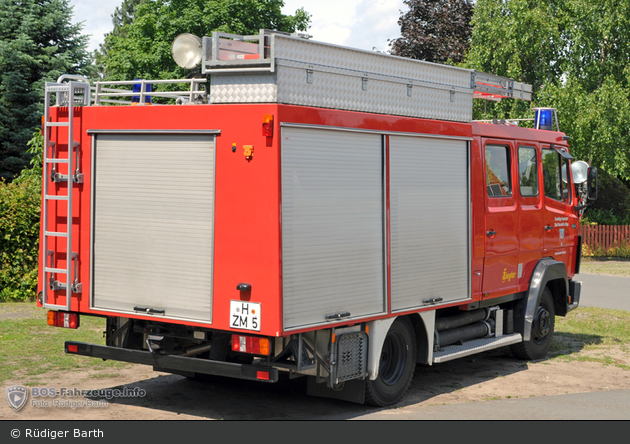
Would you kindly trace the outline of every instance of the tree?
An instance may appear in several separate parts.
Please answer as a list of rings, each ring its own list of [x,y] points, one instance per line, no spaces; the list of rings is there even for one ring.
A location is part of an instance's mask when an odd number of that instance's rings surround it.
[[[568,77],[578,80],[587,92],[595,91],[602,86],[608,80],[613,80],[623,86],[628,86],[628,70],[630,59],[630,5],[630,0],[613,1],[609,0],[570,0],[565,3],[558,0],[566,24],[564,29],[566,48],[566,62],[563,67]]]
[[[623,182],[607,173],[603,170],[598,170],[598,199],[590,206],[586,209],[584,214],[590,222],[594,222],[604,225],[630,225],[630,190]]]
[[[72,24],[72,8],[67,0],[0,0],[0,177],[10,181],[28,164],[27,144],[35,128],[40,127],[43,108],[44,82],[54,80],[63,73],[81,74],[87,71],[90,61],[87,51],[88,36],[81,36],[82,24]]]
[[[97,67],[98,73],[101,78],[106,76],[104,65],[104,60],[106,59],[109,48],[107,37],[111,35],[119,37],[123,35],[123,27],[132,24],[134,20],[136,10],[139,5],[147,2],[149,0],[123,0],[122,4],[116,8],[112,16],[113,32],[104,34],[105,40],[94,53],[95,63]]]
[[[564,18],[558,13],[553,0],[540,2],[528,0],[507,0],[501,1],[477,0],[472,20],[473,30],[471,37],[470,49],[466,57],[466,64],[473,68],[515,79],[532,85],[536,91],[545,83],[558,84],[563,73],[562,59],[564,54],[563,42]]]
[[[176,65],[172,59],[171,46],[175,37],[181,33],[190,33],[200,36],[207,35],[214,31],[228,32],[238,34],[257,34],[261,28],[290,32],[307,29],[311,17],[302,8],[297,10],[294,16],[281,14],[281,8],[285,3],[280,0],[152,0],[137,5],[132,22],[119,27],[120,32],[110,34],[106,39],[107,53],[103,59],[103,64],[107,78],[113,80],[179,78],[186,75],[186,71]]]
[[[123,1],[120,7],[117,7],[112,15],[112,21],[114,25],[114,29],[112,34],[119,34],[122,27],[129,24],[133,23],[134,18],[136,9],[139,5],[147,2],[149,0],[123,0]]]
[[[473,13],[473,0],[403,0],[410,10],[402,14],[398,22],[401,28],[402,37],[390,41],[391,53],[399,56],[439,63],[456,62],[461,62],[467,50],[472,29],[470,23]]]
[[[533,105],[556,107],[558,111],[561,129],[572,138],[570,143],[573,155],[590,163],[624,180],[630,179],[630,46],[630,36],[626,31],[630,22],[630,0],[594,0],[587,2],[580,0],[506,0],[500,1],[478,0],[474,11],[471,44],[463,66],[508,77],[533,85]],[[474,118],[505,118],[534,117],[529,105],[521,101],[505,100],[499,104],[481,103],[475,105]]]

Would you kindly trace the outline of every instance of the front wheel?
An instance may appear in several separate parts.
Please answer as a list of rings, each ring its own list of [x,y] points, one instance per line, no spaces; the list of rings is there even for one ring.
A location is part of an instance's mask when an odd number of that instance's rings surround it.
[[[414,327],[409,318],[398,318],[389,329],[381,351],[378,376],[376,380],[367,380],[366,384],[365,403],[370,405],[381,406],[389,406],[399,401],[409,388],[415,371],[416,349],[416,341]]]
[[[552,294],[549,288],[545,288],[541,299],[535,313],[531,333],[530,340],[509,346],[514,356],[521,359],[530,360],[542,359],[547,354],[553,337],[555,322],[555,312]]]

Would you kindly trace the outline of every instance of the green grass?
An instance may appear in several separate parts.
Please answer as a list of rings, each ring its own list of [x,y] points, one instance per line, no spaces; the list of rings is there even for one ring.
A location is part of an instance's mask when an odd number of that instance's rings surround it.
[[[580,273],[594,274],[614,276],[625,277],[630,277],[630,261],[618,261],[596,260],[583,260],[580,267]]]
[[[605,365],[613,365],[626,370],[630,370],[629,366],[624,361],[614,358],[615,353],[627,356],[630,350],[630,312],[622,310],[613,310],[591,307],[581,307],[569,313],[567,317],[556,317],[554,341],[551,345],[550,357],[561,360],[583,362],[598,362]]]
[[[104,344],[103,332],[105,328],[105,319],[82,315],[80,328],[75,330],[71,329],[47,326],[47,310],[37,307],[35,303],[0,303],[0,374],[0,384],[8,380],[19,380],[22,385],[32,385],[42,381],[41,376],[51,372],[69,372],[88,369],[97,370],[120,369],[130,364],[113,361],[103,361],[92,358],[65,354],[64,349],[64,342],[69,340],[97,344]]]
[[[581,340],[587,345],[613,345],[630,344],[630,312],[623,310],[614,310],[592,307],[581,307],[576,310],[571,312],[565,317],[556,317],[556,332],[564,334],[569,334],[574,338]]]

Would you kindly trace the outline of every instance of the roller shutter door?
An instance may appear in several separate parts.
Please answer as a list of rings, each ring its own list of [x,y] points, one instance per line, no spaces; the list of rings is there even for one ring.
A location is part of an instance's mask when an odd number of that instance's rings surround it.
[[[390,202],[391,246],[391,287],[392,311],[411,309],[427,305],[423,300],[437,298],[443,303],[470,298],[470,246],[469,150],[467,141],[417,137],[391,136],[390,141]]]
[[[284,127],[282,131],[282,219],[283,313],[284,329],[290,329],[326,323],[327,316],[339,313],[349,313],[352,319],[383,313],[385,309],[383,183],[383,144],[381,135],[317,129],[291,128]]]
[[[93,155],[93,199],[92,304],[95,309],[112,310],[135,313],[137,307],[164,310],[163,317],[207,321],[212,319],[213,225],[215,154],[214,149],[214,135],[162,134],[98,134]]]

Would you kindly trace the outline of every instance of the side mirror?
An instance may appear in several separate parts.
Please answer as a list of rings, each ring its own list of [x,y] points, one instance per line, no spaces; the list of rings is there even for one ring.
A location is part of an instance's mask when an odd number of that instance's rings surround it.
[[[587,192],[588,200],[593,201],[597,199],[598,184],[597,183],[597,168],[593,167],[589,167],[588,171],[587,180]]]

